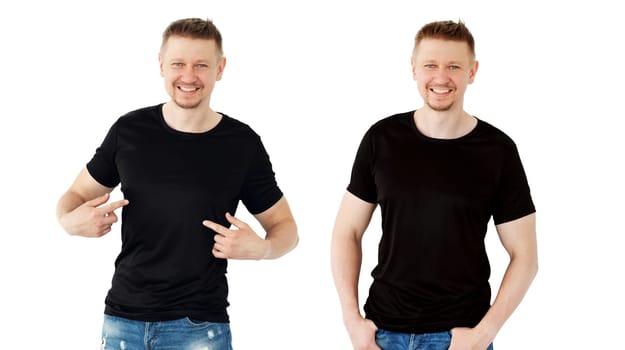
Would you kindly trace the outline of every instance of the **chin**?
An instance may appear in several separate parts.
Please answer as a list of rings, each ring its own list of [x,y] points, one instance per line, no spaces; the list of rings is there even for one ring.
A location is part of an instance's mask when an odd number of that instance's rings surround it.
[[[446,105],[436,105],[429,103],[428,102],[428,107],[433,110],[439,112],[445,112],[451,110],[454,104],[453,103]]]
[[[189,101],[187,102],[181,101],[174,99],[174,103],[179,107],[185,109],[193,109],[199,107],[201,103],[201,101]]]

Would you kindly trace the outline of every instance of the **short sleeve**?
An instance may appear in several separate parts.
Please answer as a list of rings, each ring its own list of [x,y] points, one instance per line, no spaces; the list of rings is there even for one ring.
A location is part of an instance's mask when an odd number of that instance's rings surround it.
[[[120,179],[115,162],[115,158],[117,146],[117,141],[118,121],[110,128],[102,144],[97,148],[93,157],[87,164],[87,169],[93,178],[102,185],[111,188],[118,186]]]
[[[506,149],[503,155],[501,172],[499,184],[495,198],[493,214],[494,224],[500,224],[517,219],[535,212],[535,207],[532,199],[528,182],[516,145],[512,143]]]
[[[272,206],[284,195],[278,186],[269,156],[259,137],[257,150],[252,158],[252,162],[244,183],[241,195],[241,200],[251,214],[258,214],[268,209]]]
[[[377,203],[377,190],[374,177],[373,168],[373,163],[374,159],[373,155],[372,130],[370,129],[364,136],[359,147],[353,164],[350,181],[347,190],[358,198],[370,203]]]

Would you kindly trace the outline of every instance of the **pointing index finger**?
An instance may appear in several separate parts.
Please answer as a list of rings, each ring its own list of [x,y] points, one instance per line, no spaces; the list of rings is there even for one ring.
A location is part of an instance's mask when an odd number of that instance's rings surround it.
[[[205,220],[201,223],[205,226],[216,232],[216,233],[224,235],[227,229],[221,225],[209,220]]]
[[[114,202],[111,203],[106,206],[106,211],[108,212],[112,212],[120,208],[129,204],[129,201],[125,199],[121,200]]]

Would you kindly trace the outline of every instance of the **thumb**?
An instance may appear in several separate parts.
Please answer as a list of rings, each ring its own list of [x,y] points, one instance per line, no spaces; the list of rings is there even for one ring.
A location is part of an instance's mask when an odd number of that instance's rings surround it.
[[[97,197],[84,203],[84,205],[92,207],[97,207],[105,203],[109,200],[110,195],[109,193],[105,193],[104,195]]]
[[[244,222],[233,216],[228,212],[225,215],[228,222],[238,228],[242,228],[248,225]]]

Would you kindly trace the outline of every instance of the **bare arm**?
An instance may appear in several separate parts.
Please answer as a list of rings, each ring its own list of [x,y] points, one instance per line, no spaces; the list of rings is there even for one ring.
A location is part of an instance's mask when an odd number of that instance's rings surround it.
[[[101,185],[96,180],[92,178],[85,167],[79,174],[68,190],[62,195],[57,204],[56,210],[57,220],[66,232],[72,235],[76,235],[88,237],[99,237],[109,232],[113,223],[117,222],[118,218],[114,212],[115,210],[128,204],[128,200],[121,200],[104,205],[109,199],[109,195],[112,189]]]
[[[299,240],[297,232],[297,227],[286,199],[283,197],[269,209],[259,214],[255,215],[256,218],[262,226],[266,233],[265,239],[268,243],[269,248],[266,251],[263,257],[265,259],[274,259],[282,256],[295,248]]]
[[[334,281],[342,309],[343,320],[355,349],[379,349],[375,343],[375,336],[376,326],[369,320],[364,319],[360,312],[358,297],[358,284],[362,261],[362,238],[377,205],[366,202],[347,192],[344,196],[337,215],[333,231],[331,245],[331,264]]]
[[[487,345],[491,343],[505,322],[511,315],[520,303],[530,286],[537,272],[538,266],[536,230],[536,218],[534,213],[521,218],[495,226],[502,244],[510,256],[510,261],[495,299],[489,310],[478,325],[472,329],[459,328],[454,330],[450,349],[486,349]],[[479,344],[476,348],[460,344]]]
[[[258,236],[249,225],[226,212],[226,219],[237,229],[230,229],[206,219],[203,224],[217,233],[215,237],[215,245],[212,252],[217,258],[246,259],[277,259],[295,248],[299,240],[296,225],[286,198],[283,197],[271,207],[264,212],[254,215],[266,232],[265,239]]]

